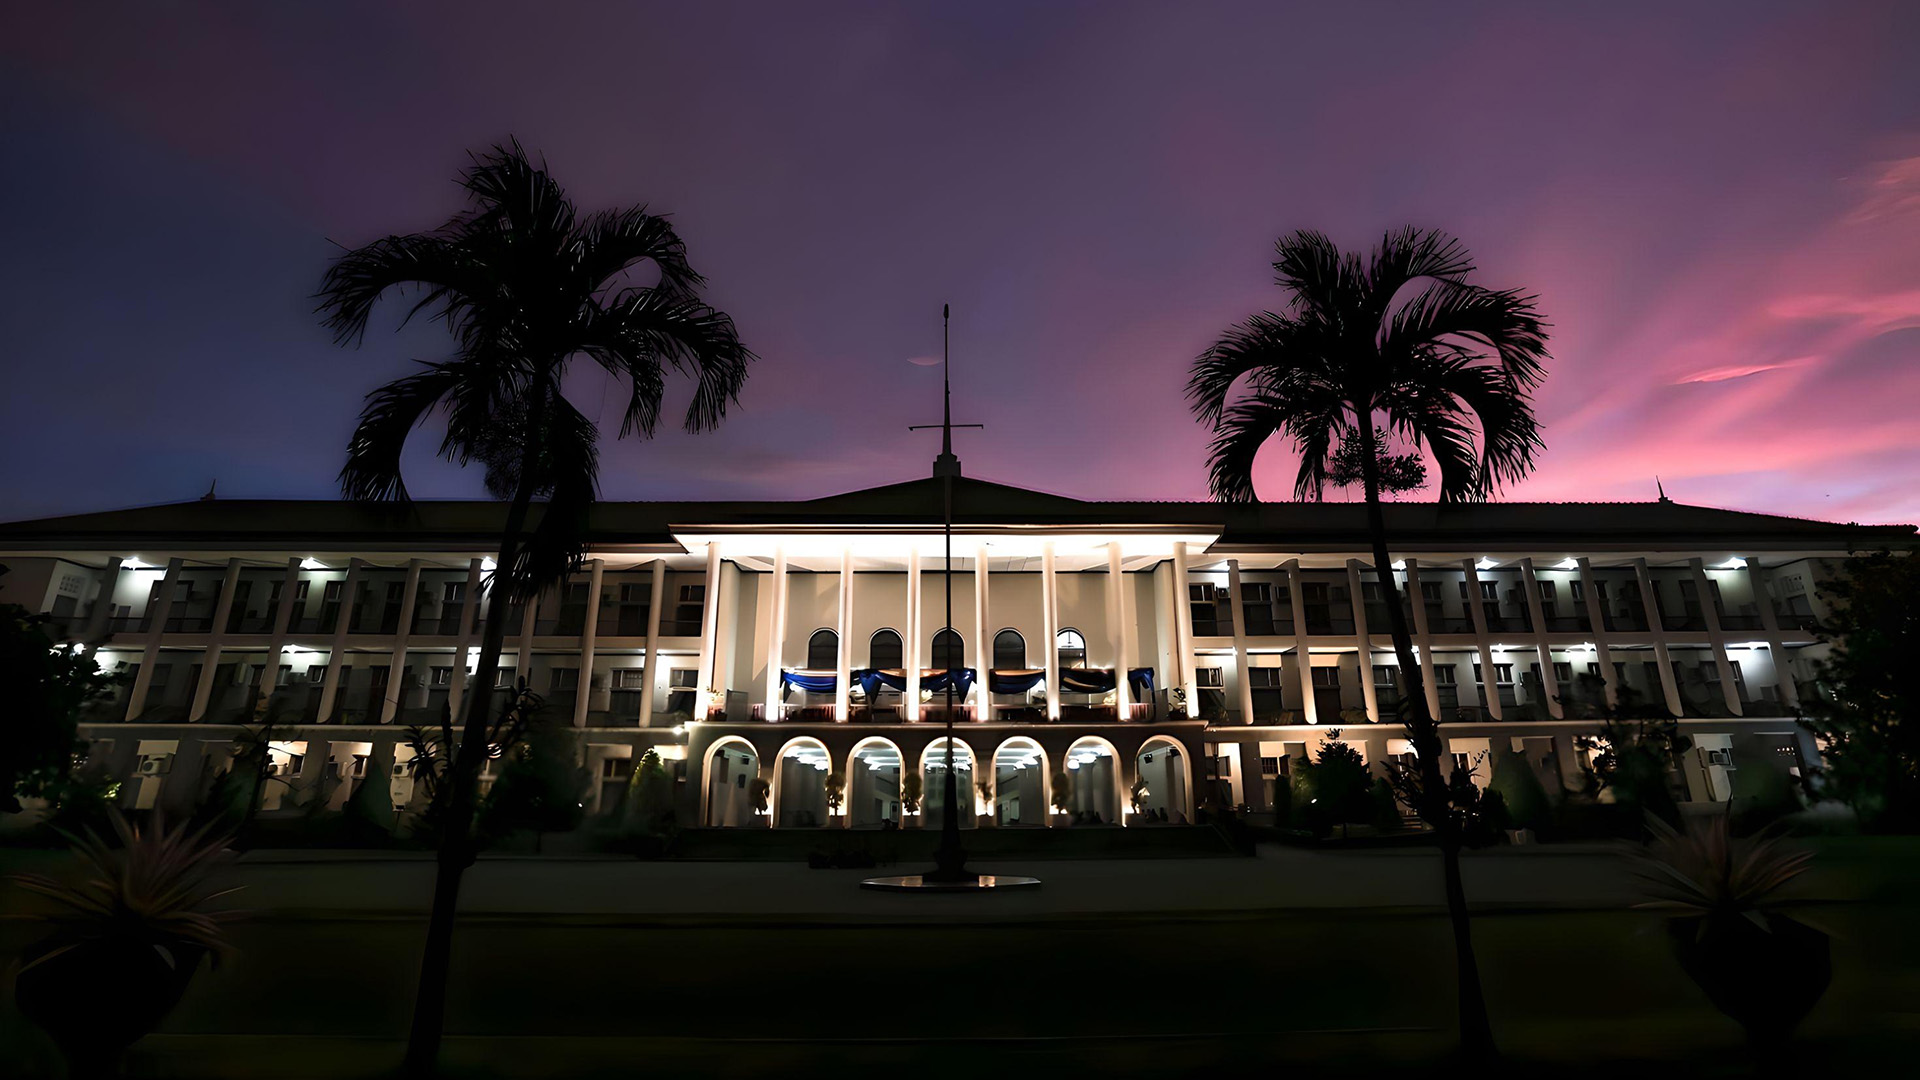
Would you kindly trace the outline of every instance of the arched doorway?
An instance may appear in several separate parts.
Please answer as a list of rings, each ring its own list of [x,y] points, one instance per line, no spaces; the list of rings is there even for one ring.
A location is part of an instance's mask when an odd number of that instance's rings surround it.
[[[853,828],[879,828],[891,824],[897,826],[901,819],[900,785],[903,777],[904,758],[897,745],[886,739],[876,737],[863,740],[850,752],[846,786],[846,813]]]
[[[1071,787],[1069,801],[1072,823],[1076,825],[1114,824],[1119,822],[1120,801],[1118,787],[1118,756],[1109,742],[1094,736],[1087,736],[1076,741],[1066,753],[1065,768]]]
[[[940,828],[944,814],[947,756],[946,739],[937,739],[930,743],[922,755],[921,770],[923,785],[922,803],[923,809],[922,818],[923,828]],[[977,795],[974,785],[974,760],[971,748],[963,741],[956,738],[953,742],[952,761],[955,774],[958,818],[960,828],[972,828],[978,823],[975,808]]]
[[[1048,761],[1044,751],[1034,739],[1018,736],[1004,741],[994,754],[994,801],[992,811],[995,823],[1000,826],[1045,826],[1050,814]]]
[[[776,826],[784,828],[822,827],[831,823],[827,794],[827,780],[831,772],[831,759],[824,745],[816,739],[803,737],[789,741],[778,754],[773,793]]]
[[[1190,763],[1183,747],[1175,740],[1166,736],[1154,736],[1147,740],[1136,756],[1136,788],[1128,793],[1130,806],[1137,791],[1141,814],[1148,820],[1184,823],[1191,821],[1190,792]]]
[[[753,802],[760,771],[757,753],[751,744],[737,736],[726,736],[708,749],[704,772],[706,812],[703,821],[709,827],[765,826],[765,817],[756,814]]]

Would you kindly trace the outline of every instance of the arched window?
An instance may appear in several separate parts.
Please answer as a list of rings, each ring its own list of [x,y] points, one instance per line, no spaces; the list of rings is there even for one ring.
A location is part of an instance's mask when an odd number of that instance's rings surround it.
[[[1024,639],[1015,629],[1001,630],[995,637],[993,644],[993,667],[998,670],[1022,670],[1026,668],[1026,660]]]
[[[869,663],[872,668],[884,670],[903,668],[903,646],[900,634],[890,629],[881,629],[871,637]]]
[[[838,668],[838,642],[837,633],[830,629],[819,629],[810,637],[807,652],[807,668],[811,670],[833,670]]]
[[[1077,669],[1086,667],[1086,643],[1083,635],[1075,629],[1066,628],[1057,633],[1058,666],[1062,669]]]
[[[950,627],[937,632],[932,641],[930,655],[930,665],[933,669],[941,671],[956,670],[964,665],[962,637]]]

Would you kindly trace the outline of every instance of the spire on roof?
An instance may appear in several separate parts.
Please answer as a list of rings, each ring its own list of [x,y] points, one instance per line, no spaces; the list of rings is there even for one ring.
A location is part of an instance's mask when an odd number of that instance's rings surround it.
[[[1656,486],[1658,494],[1658,501],[1662,504],[1671,504],[1672,500],[1666,496],[1663,485],[1656,474]]]
[[[217,477],[210,484],[209,490],[198,500],[203,502],[216,500]]]

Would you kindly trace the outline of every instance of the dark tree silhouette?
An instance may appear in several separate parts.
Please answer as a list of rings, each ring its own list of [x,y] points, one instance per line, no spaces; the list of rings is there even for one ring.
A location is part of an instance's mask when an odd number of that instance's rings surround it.
[[[547,171],[514,142],[479,156],[461,178],[470,206],[433,232],[385,237],[340,257],[327,271],[319,294],[321,314],[341,344],[359,345],[376,302],[392,290],[414,294],[408,317],[425,311],[445,323],[454,344],[452,354],[369,394],[340,477],[347,498],[405,501],[400,462],[407,436],[437,411],[445,416],[440,455],[454,462],[483,464],[489,492],[508,502],[473,685],[494,686],[509,597],[529,598],[576,569],[582,559],[586,514],[596,495],[598,428],[561,396],[561,380],[571,363],[583,356],[627,383],[631,391],[619,435],[651,436],[657,427],[669,373],[690,377],[695,387],[683,424],[692,433],[714,429],[737,398],[754,357],[739,341],[731,318],[697,299],[704,280],[689,267],[683,243],[666,220],[639,207],[582,216]],[[453,923],[462,873],[471,860],[476,777],[485,757],[491,694],[469,694],[462,737],[454,759],[434,899],[405,1064],[417,1076],[434,1071],[440,1044]],[[632,284],[626,275],[644,263],[657,278],[650,284]]]
[[[1276,436],[1291,438],[1299,453],[1295,497],[1321,498],[1337,443],[1356,440],[1374,562],[1400,667],[1403,718],[1419,762],[1413,780],[1414,810],[1433,827],[1443,856],[1446,894],[1457,954],[1461,1048],[1471,1060],[1489,1059],[1496,1052],[1479,980],[1458,861],[1464,838],[1448,781],[1441,773],[1442,741],[1430,711],[1395,578],[1381,503],[1380,448],[1376,423],[1434,459],[1441,501],[1477,500],[1526,475],[1542,445],[1529,396],[1543,377],[1547,342],[1533,296],[1470,284],[1475,265],[1460,243],[1442,232],[1408,229],[1388,233],[1368,258],[1342,252],[1325,235],[1301,230],[1276,243],[1276,282],[1288,297],[1284,313],[1263,312],[1233,327],[1195,360],[1186,393],[1197,418],[1214,430],[1209,464],[1211,489],[1221,501],[1254,502],[1253,464],[1259,448]]]

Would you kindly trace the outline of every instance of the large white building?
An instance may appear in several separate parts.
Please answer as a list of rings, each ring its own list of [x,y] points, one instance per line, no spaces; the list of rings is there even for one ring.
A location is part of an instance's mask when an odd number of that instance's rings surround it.
[[[1087,502],[962,477],[956,481],[952,567],[943,558],[941,481],[924,479],[810,501],[602,503],[594,511],[589,563],[572,581],[508,615],[502,680],[522,677],[577,729],[597,806],[615,796],[647,747],[676,763],[682,821],[718,826],[913,826],[940,810],[945,671],[962,668],[955,762],[981,824],[1054,825],[1054,776],[1070,777],[1067,807],[1079,821],[1125,822],[1134,803],[1177,822],[1208,800],[1266,809],[1276,774],[1336,728],[1376,766],[1408,749],[1395,719],[1395,664],[1358,504]],[[96,759],[126,778],[131,806],[191,807],[230,755],[238,722],[273,718],[274,767],[289,781],[268,791],[269,808],[318,792],[338,806],[368,777],[389,777],[396,805],[410,800],[404,728],[461,710],[501,505],[426,501],[399,508],[318,501],[214,500],[0,525],[0,598],[43,611],[125,679],[82,725]],[[1691,799],[1725,800],[1736,768],[1795,768],[1812,750],[1792,719],[1810,673],[1822,562],[1912,538],[1913,528],[1845,526],[1661,502],[1624,504],[1392,504],[1385,510],[1432,706],[1460,763],[1497,744],[1523,753],[1547,781],[1577,772],[1574,742],[1604,695],[1664,702],[1695,742],[1683,775]],[[923,816],[902,812],[904,777],[924,776]],[[844,777],[845,808],[828,812],[825,778]]]

